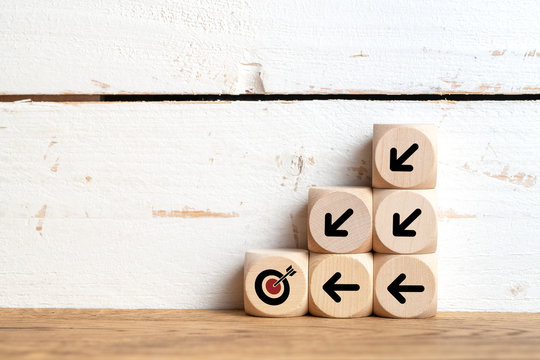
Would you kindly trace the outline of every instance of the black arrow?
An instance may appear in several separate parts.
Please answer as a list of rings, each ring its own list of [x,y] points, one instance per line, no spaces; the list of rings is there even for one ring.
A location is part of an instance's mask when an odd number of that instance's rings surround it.
[[[413,172],[413,165],[406,165],[402,164],[420,147],[417,143],[412,144],[398,159],[397,154],[397,148],[390,148],[390,170],[398,172]]]
[[[325,292],[337,303],[341,302],[341,297],[337,293],[337,291],[359,291],[360,287],[358,284],[335,284],[342,276],[340,272],[336,272],[322,287]]]
[[[406,275],[402,272],[387,288],[391,295],[393,295],[399,303],[404,304],[406,300],[400,292],[424,292],[424,286],[420,285],[400,285],[406,279]]]
[[[417,234],[415,230],[407,230],[407,228],[421,213],[421,209],[417,208],[400,224],[400,217],[399,213],[393,213],[393,223],[392,232],[393,236],[400,237],[413,237]]]
[[[348,208],[333,224],[332,221],[332,216],[330,213],[326,213],[325,218],[325,236],[332,237],[345,237],[349,234],[347,230],[339,230],[339,228],[353,213],[353,209]]]

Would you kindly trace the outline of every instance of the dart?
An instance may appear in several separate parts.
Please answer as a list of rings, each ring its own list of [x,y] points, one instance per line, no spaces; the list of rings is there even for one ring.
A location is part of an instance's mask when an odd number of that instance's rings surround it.
[[[292,265],[291,265],[285,270],[287,271],[285,275],[282,276],[271,286],[275,287],[281,282],[288,276],[292,276],[297,273],[296,272],[292,267]]]

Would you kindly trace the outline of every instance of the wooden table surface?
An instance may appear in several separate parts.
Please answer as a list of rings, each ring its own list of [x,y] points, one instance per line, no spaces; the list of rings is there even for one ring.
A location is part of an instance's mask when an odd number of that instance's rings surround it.
[[[23,358],[39,359],[44,358],[129,358],[133,359],[146,358],[264,359],[268,358],[307,359],[471,359],[540,359],[540,314],[506,313],[439,313],[435,318],[420,320],[400,320],[371,317],[355,319],[328,319],[309,316],[285,319],[259,318],[247,316],[241,311],[226,310],[105,310],[44,309],[2,309],[0,313],[0,359]]]

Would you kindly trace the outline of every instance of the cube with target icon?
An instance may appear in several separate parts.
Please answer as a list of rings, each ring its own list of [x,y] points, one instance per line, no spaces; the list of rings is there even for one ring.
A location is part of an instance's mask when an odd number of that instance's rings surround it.
[[[308,251],[300,249],[254,249],[246,252],[244,267],[244,307],[247,314],[266,317],[290,317],[306,315],[308,309],[308,264],[309,258]]]

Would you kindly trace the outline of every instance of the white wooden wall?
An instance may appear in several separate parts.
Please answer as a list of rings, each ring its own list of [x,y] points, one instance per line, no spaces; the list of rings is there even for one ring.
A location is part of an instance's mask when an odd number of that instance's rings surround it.
[[[540,101],[396,102],[344,100],[328,101],[62,103],[58,102],[0,102],[0,307],[181,308],[241,308],[243,252],[254,247],[305,247],[307,190],[313,185],[370,185],[372,123],[435,123],[439,128],[439,309],[454,311],[540,311],[540,196],[539,187]],[[314,1],[252,2],[230,1],[27,1],[3,0],[0,5],[0,95],[271,93],[421,93],[540,94],[540,5],[534,1],[452,2],[413,1]]]
[[[440,234],[440,310],[490,310],[537,311],[540,307],[540,244],[537,240],[540,215],[538,156],[540,102],[402,102],[314,101],[310,102],[159,103],[75,104],[49,103],[5,103],[0,106],[0,193],[2,197],[0,212],[0,302],[2,306],[123,307],[241,307],[241,271],[244,253],[248,248],[305,246],[307,192],[311,185],[370,185],[372,123],[379,122],[435,122],[440,130],[439,178]]]
[[[0,95],[5,94],[240,93],[539,93],[540,33],[538,1],[532,0],[501,0],[488,2],[464,0],[441,1],[421,0],[342,0],[338,1],[312,0],[245,1],[241,0],[202,1],[198,0],[93,0],[1,0],[0,5]]]

